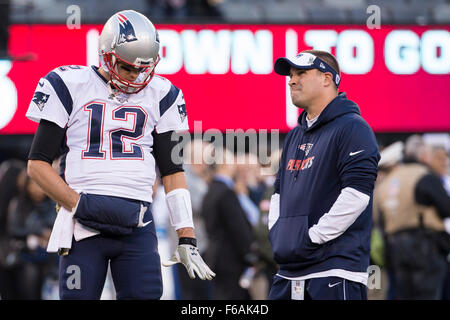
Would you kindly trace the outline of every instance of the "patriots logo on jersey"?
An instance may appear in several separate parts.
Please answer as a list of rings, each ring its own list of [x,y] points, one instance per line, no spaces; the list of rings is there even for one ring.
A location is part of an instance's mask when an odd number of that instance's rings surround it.
[[[186,111],[185,104],[180,104],[182,105],[178,105],[178,111],[180,115],[181,121],[182,122],[184,122],[185,119],[187,114]]]
[[[49,98],[49,94],[46,94],[42,92],[35,92],[32,100],[37,106],[40,110],[41,112]]]
[[[118,14],[119,26],[120,28],[119,33],[120,31],[119,37],[117,43],[119,45],[123,43],[128,42],[136,41],[137,39],[134,29],[131,23],[124,15],[120,14]]]

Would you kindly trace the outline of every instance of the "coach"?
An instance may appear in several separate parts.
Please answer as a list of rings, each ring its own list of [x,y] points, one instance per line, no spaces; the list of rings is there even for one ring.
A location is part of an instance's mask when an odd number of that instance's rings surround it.
[[[292,58],[278,58],[274,67],[276,73],[290,77],[289,85],[292,101],[296,107],[304,109],[298,120],[298,125],[289,132],[285,140],[269,214],[269,236],[276,261],[280,266],[269,295],[269,299],[334,299],[338,300],[355,299],[367,299],[367,287],[370,246],[373,190],[380,156],[373,131],[361,116],[359,107],[347,98],[345,93],[339,93],[340,69],[334,56],[324,51],[306,50]]]

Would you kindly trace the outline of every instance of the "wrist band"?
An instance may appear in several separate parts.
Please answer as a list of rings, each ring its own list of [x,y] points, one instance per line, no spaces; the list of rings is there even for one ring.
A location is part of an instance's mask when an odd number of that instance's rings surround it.
[[[180,239],[179,237],[179,241],[178,245],[188,244],[193,246],[196,247],[197,247],[197,240],[195,238],[185,237],[181,237]]]

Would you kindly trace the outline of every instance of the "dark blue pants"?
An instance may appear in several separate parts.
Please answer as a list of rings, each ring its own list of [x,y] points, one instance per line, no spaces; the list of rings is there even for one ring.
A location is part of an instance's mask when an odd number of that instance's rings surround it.
[[[363,284],[336,277],[327,277],[323,278],[316,278],[305,280],[304,300],[367,300],[367,287]],[[273,283],[269,295],[269,300],[290,300],[292,296],[291,287],[292,289],[292,281],[275,275]]]
[[[160,260],[154,221],[142,228],[136,228],[131,234],[123,236],[109,236],[99,235],[78,241],[73,240],[72,246],[68,255],[60,257],[59,276],[59,290],[61,299],[80,299],[87,300],[100,299],[105,281],[109,262],[111,268],[111,272],[118,299],[159,299],[162,294],[162,282]],[[149,209],[145,215],[144,221],[153,220]]]

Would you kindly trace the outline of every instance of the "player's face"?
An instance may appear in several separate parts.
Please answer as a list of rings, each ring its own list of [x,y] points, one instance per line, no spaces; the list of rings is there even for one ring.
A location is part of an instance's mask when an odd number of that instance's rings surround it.
[[[291,96],[292,101],[294,105],[301,108],[305,108],[309,106],[313,100],[317,98],[320,93],[322,85],[322,81],[320,72],[314,69],[306,70],[291,68],[290,73],[290,79],[289,83]]]
[[[120,76],[128,81],[132,82],[136,81],[136,80],[139,75],[143,70],[143,68],[136,68],[133,66],[120,61],[117,63],[117,67],[119,75]]]

